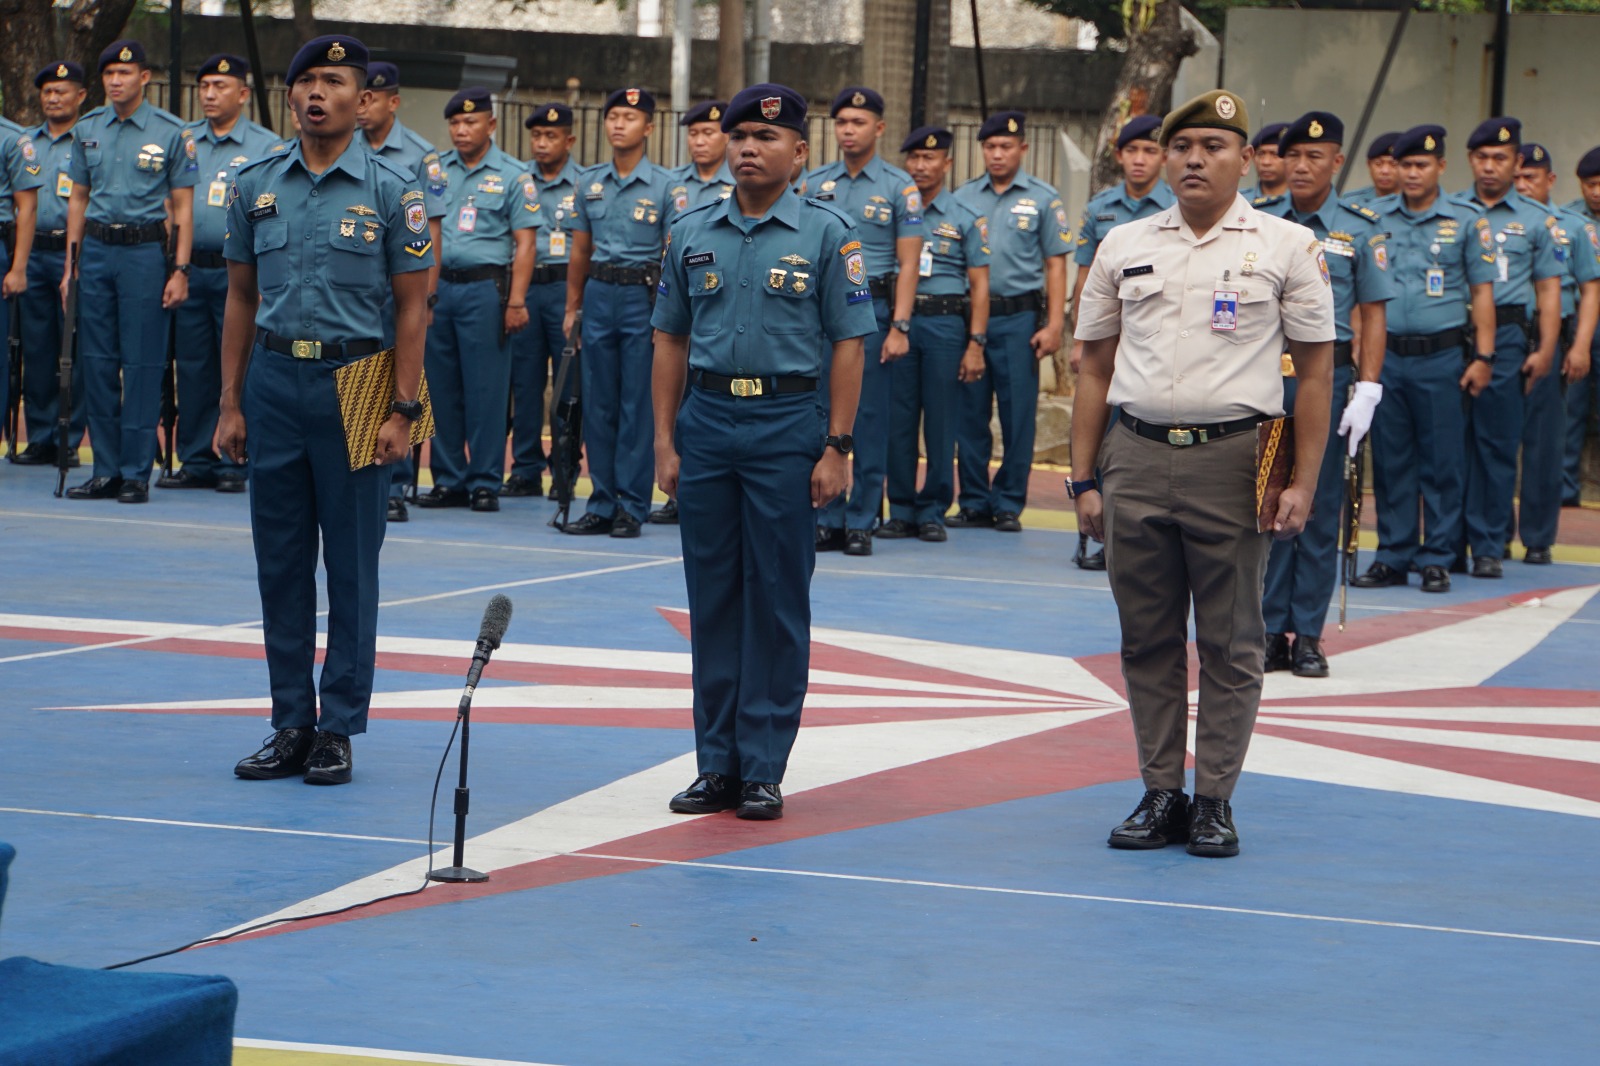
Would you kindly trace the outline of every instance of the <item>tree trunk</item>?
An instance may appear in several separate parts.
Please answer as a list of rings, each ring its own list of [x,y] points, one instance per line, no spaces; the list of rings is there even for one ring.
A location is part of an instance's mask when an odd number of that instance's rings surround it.
[[[720,99],[728,100],[745,85],[745,0],[719,0],[719,29],[717,85],[717,94]]]
[[[66,37],[64,48],[58,38],[51,0],[0,0],[0,23],[6,30],[0,37],[0,84],[5,96],[5,115],[19,122],[39,122],[37,96],[31,80],[41,65],[53,59],[67,59],[81,63],[90,74],[87,106],[96,106],[103,101],[103,91],[95,73],[100,52],[122,34],[138,0],[74,0],[65,15]]]
[[[1112,99],[1104,117],[1097,137],[1091,181],[1091,195],[1121,179],[1114,156],[1115,137],[1120,128],[1129,118],[1144,114],[1163,114],[1171,105],[1170,94],[1181,60],[1198,52],[1193,36],[1182,24],[1180,0],[1132,0],[1131,8],[1127,8],[1127,49]]]
[[[292,0],[293,24],[297,38],[301,43],[318,36],[314,11],[314,0]]]

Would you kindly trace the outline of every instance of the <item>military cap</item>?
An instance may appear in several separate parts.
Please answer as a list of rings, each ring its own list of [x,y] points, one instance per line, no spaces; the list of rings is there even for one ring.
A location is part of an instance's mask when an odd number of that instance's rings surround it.
[[[721,120],[721,130],[729,133],[740,123],[753,121],[793,129],[804,137],[807,106],[804,97],[789,87],[773,83],[760,83],[740,90],[730,100]]]
[[[1025,132],[1026,118],[1025,113],[1015,110],[999,111],[988,117],[980,127],[977,138],[981,142],[998,135],[1024,136]]]
[[[86,73],[82,65],[69,61],[59,61],[47,65],[37,73],[34,79],[35,88],[42,88],[46,83],[54,81],[71,81],[83,84],[86,79]]]
[[[373,90],[395,91],[400,88],[400,73],[398,67],[394,63],[385,61],[373,61],[368,64],[366,87]]]
[[[358,39],[350,35],[335,34],[320,36],[307,42],[297,51],[289,65],[285,78],[286,84],[292,86],[305,71],[312,68],[330,66],[346,66],[361,70],[364,80],[368,73],[369,55],[367,47]]]
[[[1269,146],[1276,150],[1282,133],[1288,129],[1290,124],[1283,122],[1275,122],[1264,125],[1250,141],[1252,148],[1259,149],[1264,146]]]
[[[602,109],[602,118],[612,109],[618,107],[628,107],[633,108],[653,117],[656,107],[655,97],[649,92],[636,87],[614,90],[607,98]]]
[[[1313,111],[1307,113],[1285,127],[1279,137],[1278,148],[1281,154],[1296,144],[1314,143],[1330,143],[1342,146],[1344,137],[1344,125],[1338,117],[1328,112]]]
[[[946,128],[934,126],[923,126],[910,133],[901,145],[901,152],[906,153],[920,149],[939,149],[948,150],[953,146],[954,134]]]
[[[1553,163],[1550,153],[1544,146],[1531,142],[1526,142],[1521,145],[1522,166],[1541,168],[1554,171]]]
[[[1120,150],[1133,141],[1142,139],[1156,141],[1161,125],[1161,118],[1153,115],[1141,115],[1130,118],[1120,129],[1116,138],[1115,147]]]
[[[251,70],[247,60],[232,54],[220,53],[210,57],[198,68],[197,79],[210,75],[228,75],[244,80]]]
[[[448,102],[444,110],[444,117],[448,119],[458,114],[493,113],[493,102],[491,90],[483,87],[467,87],[456,92]]]
[[[1177,107],[1165,116],[1161,130],[1159,143],[1165,146],[1172,136],[1181,130],[1195,128],[1211,128],[1229,130],[1248,140],[1248,113],[1243,101],[1230,91],[1218,89],[1202,94]]]
[[[524,128],[546,127],[553,128],[573,126],[573,115],[570,107],[561,103],[552,102],[538,105],[524,120]]]
[[[1445,151],[1444,143],[1447,132],[1444,127],[1436,125],[1419,125],[1398,134],[1390,152],[1396,160],[1415,155],[1433,155],[1443,158]]]
[[[1576,174],[1581,179],[1586,179],[1591,177],[1600,176],[1600,147],[1590,149],[1581,157],[1577,167]]]
[[[1515,148],[1521,144],[1521,124],[1518,119],[1509,117],[1495,117],[1486,120],[1478,125],[1468,137],[1466,146],[1469,151],[1485,146],[1509,146]]]
[[[830,117],[836,117],[840,111],[847,107],[865,109],[882,116],[885,111],[885,103],[881,94],[874,90],[866,87],[853,86],[843,89],[835,98],[830,109]]]
[[[728,106],[726,101],[714,100],[700,103],[690,108],[679,121],[679,125],[685,127],[701,123],[712,122],[720,124],[722,117]]]
[[[103,73],[106,67],[114,63],[133,63],[142,67],[148,65],[145,50],[140,42],[130,39],[124,39],[113,42],[104,49],[99,57],[98,72]]]
[[[1401,134],[1397,131],[1391,131],[1378,135],[1367,147],[1366,158],[1370,160],[1391,155],[1391,150]]]

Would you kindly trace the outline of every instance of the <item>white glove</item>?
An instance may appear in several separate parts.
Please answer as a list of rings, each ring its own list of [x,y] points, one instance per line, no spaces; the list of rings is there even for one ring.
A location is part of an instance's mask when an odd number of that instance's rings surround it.
[[[1370,429],[1374,413],[1383,396],[1383,386],[1377,382],[1359,381],[1355,385],[1354,394],[1346,405],[1337,431],[1339,435],[1347,436],[1347,454],[1354,457],[1362,440]]]

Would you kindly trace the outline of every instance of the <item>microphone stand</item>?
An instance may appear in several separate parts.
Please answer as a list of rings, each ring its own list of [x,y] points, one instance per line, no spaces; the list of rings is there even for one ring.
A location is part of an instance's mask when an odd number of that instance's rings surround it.
[[[461,724],[461,738],[458,786],[455,791],[454,811],[455,819],[453,865],[428,872],[428,880],[450,883],[480,883],[489,881],[489,875],[464,865],[464,855],[466,821],[470,803],[470,791],[468,787],[468,772],[471,704],[476,685],[493,649],[486,640],[480,639],[469,672],[467,681],[458,706],[458,718]]]

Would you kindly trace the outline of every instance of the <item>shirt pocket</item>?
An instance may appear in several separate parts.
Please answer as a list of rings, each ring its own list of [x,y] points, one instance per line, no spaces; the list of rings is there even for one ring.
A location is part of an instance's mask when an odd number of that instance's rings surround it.
[[[817,314],[811,305],[815,297],[815,277],[801,273],[775,269],[760,281],[763,291],[770,300],[764,305],[763,324],[766,334],[789,335],[820,331],[820,322]]]
[[[720,298],[726,283],[719,272],[712,270],[695,270],[689,275],[688,296],[691,301],[715,301],[694,303],[692,317],[695,336],[700,339],[708,339],[716,336],[722,332],[721,309]]]
[[[330,248],[328,263],[328,279],[331,285],[338,288],[359,291],[370,291],[379,287],[383,266],[382,261],[378,256],[381,235],[376,235],[372,241],[365,240],[361,220],[339,219],[330,223],[327,231]]]
[[[258,285],[262,292],[273,292],[283,289],[289,284],[292,272],[288,250],[288,223],[286,219],[268,219],[256,224],[253,230],[253,248],[256,258]]]
[[[1148,338],[1161,330],[1166,311],[1165,301],[1156,298],[1164,291],[1164,279],[1153,275],[1123,280],[1118,288],[1118,297],[1122,304],[1122,331],[1124,335],[1138,339]]]
[[[1222,336],[1235,345],[1250,346],[1257,345],[1278,326],[1281,317],[1276,295],[1271,285],[1255,284],[1238,291],[1236,322],[1234,330],[1212,330],[1213,336]]]
[[[857,214],[858,224],[880,227],[888,227],[894,220],[894,209],[891,203],[867,202]]]

